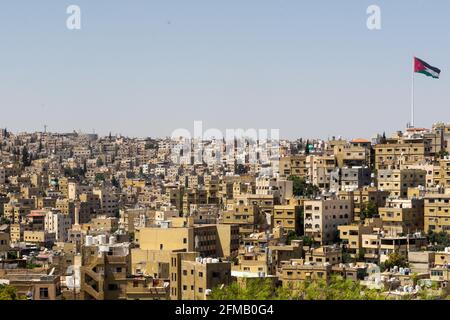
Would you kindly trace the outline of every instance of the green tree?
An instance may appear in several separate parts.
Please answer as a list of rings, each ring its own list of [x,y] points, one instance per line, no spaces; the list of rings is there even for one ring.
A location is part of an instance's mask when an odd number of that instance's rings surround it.
[[[449,155],[448,151],[447,151],[443,149],[441,150],[440,150],[438,154],[438,158],[442,159]]]
[[[120,183],[119,182],[115,176],[113,176],[111,180],[112,185],[117,188],[121,187],[120,186]]]
[[[18,296],[16,288],[6,285],[0,285],[0,300],[20,300],[22,299]]]
[[[359,250],[358,253],[358,261],[360,261],[364,262],[365,260],[365,256],[366,252],[364,248],[363,248]]]
[[[97,173],[95,176],[95,180],[96,182],[105,181],[106,179],[105,180],[105,175],[102,173]]]
[[[433,251],[443,251],[446,247],[450,247],[450,235],[446,232],[434,232],[430,230],[428,234],[427,235],[428,241],[431,245],[430,250]]]
[[[6,224],[10,224],[10,220],[3,216],[1,216],[0,219],[0,225]]]
[[[260,301],[267,300],[272,300],[276,299],[277,291],[271,279],[266,279],[257,279],[248,281],[245,286],[241,286],[236,282],[222,288],[217,288],[213,290],[211,295],[209,296],[209,300],[227,300],[231,301],[236,300],[256,300]]]
[[[30,159],[30,155],[26,146],[22,149],[22,162],[24,166],[29,166],[31,163]]]
[[[300,239],[303,241],[303,245],[306,246],[310,247],[314,245],[315,242],[314,239],[308,236],[304,236]]]
[[[335,275],[327,280],[323,279],[319,279],[299,282],[282,287],[276,287],[271,280],[267,279],[250,280],[245,287],[241,287],[235,282],[223,288],[215,288],[210,296],[210,300],[283,300],[379,300],[386,299],[379,291],[368,289],[360,285],[360,283],[343,277],[338,275]]]
[[[380,140],[380,144],[386,144],[387,142],[387,140],[385,132],[384,131]]]
[[[292,240],[301,240],[301,237],[298,236],[296,232],[292,231],[290,231],[287,235],[286,244],[289,245],[291,244]]]
[[[378,207],[374,202],[370,201],[362,208],[360,216],[361,220],[365,220],[367,218],[373,218],[378,216],[379,214]]]
[[[300,196],[309,197],[316,196],[320,191],[320,189],[316,186],[312,184],[307,183],[305,179],[300,177],[291,175],[287,179],[293,182],[293,192],[295,196],[297,196],[302,197]]]
[[[391,269],[396,266],[399,267],[408,267],[408,263],[405,257],[402,255],[396,252],[389,254],[388,260],[386,260],[384,264],[385,268],[390,269]]]

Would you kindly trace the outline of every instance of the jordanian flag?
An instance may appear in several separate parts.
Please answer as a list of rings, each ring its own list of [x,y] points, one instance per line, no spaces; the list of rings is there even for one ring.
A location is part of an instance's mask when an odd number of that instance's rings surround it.
[[[437,79],[439,79],[440,74],[441,70],[437,68],[430,65],[424,61],[418,58],[414,58],[414,72],[419,73],[421,73],[427,76]]]

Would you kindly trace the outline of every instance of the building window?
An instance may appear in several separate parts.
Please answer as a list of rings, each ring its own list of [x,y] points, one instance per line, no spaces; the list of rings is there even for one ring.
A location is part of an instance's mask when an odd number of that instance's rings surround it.
[[[113,291],[118,290],[118,285],[116,284],[110,284],[109,283],[108,288],[109,291]]]
[[[40,287],[39,292],[40,299],[48,299],[49,297],[49,295],[48,288],[41,288]]]

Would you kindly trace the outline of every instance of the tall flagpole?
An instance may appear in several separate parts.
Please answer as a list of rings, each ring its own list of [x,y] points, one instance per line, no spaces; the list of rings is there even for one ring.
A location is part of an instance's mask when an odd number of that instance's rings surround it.
[[[415,63],[415,57],[413,56],[412,74],[412,82],[411,99],[411,121],[410,125],[413,129],[414,125],[414,81]]]

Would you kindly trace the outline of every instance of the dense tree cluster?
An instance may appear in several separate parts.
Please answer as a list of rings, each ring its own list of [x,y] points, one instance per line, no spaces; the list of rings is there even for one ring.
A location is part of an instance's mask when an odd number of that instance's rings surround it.
[[[5,285],[0,285],[0,300],[22,300],[22,298],[18,296],[17,291],[14,287]]]
[[[293,192],[295,196],[312,197],[317,196],[320,192],[320,188],[315,185],[307,183],[305,179],[295,176],[291,176],[287,179],[294,182],[293,183]]]
[[[240,286],[236,282],[224,288],[218,288],[211,293],[210,300],[304,300],[379,300],[385,298],[379,291],[366,289],[358,283],[340,276],[333,276],[328,282],[324,280],[304,281],[289,287],[276,287],[270,279],[262,279],[249,281],[246,286]]]

